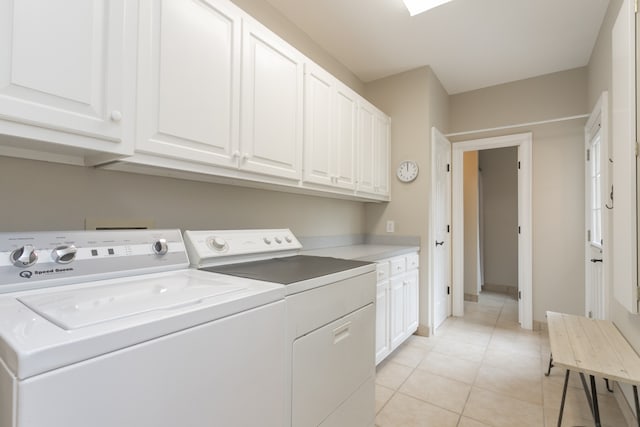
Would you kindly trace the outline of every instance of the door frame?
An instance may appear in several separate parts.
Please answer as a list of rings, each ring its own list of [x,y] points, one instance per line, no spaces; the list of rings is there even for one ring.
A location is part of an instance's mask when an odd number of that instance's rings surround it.
[[[463,192],[463,152],[517,146],[520,169],[518,176],[518,221],[520,232],[518,242],[518,286],[520,298],[519,303],[519,317],[521,328],[533,330],[532,257],[532,132],[478,139],[452,143],[452,275],[452,312],[454,316],[464,316],[464,239]]]

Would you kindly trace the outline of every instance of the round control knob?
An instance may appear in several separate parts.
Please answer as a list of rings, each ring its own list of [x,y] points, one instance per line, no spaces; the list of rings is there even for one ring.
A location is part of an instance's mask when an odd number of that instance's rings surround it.
[[[111,112],[111,120],[115,122],[120,122],[118,121],[122,120],[122,114],[120,111],[116,110],[115,110]]]
[[[214,250],[221,251],[225,250],[228,247],[225,239],[221,237],[214,237],[209,240],[209,244]]]
[[[264,243],[267,243],[265,244],[269,245],[273,242],[272,241],[269,237],[264,237],[263,239]]]
[[[276,236],[275,239],[276,243],[280,244],[282,243],[282,239],[280,237]]]
[[[292,243],[292,239],[291,236],[287,235],[286,237],[285,235],[285,239],[287,243]]]
[[[13,264],[18,267],[25,268],[30,266],[36,263],[38,256],[35,249],[32,245],[25,245],[13,251],[12,251],[10,255],[10,259]]]
[[[52,252],[52,257],[55,262],[61,264],[68,264],[74,260],[77,252],[77,248],[73,245],[63,245],[55,248]]]
[[[168,244],[166,239],[162,238],[153,243],[152,248],[155,254],[161,255],[165,255],[168,251]]]

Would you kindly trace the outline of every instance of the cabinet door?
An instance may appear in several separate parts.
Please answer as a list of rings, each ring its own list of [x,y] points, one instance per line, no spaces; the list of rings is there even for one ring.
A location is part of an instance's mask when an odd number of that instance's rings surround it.
[[[234,153],[238,148],[239,116],[240,35],[240,11],[227,3],[201,0],[161,1],[143,0],[141,4],[139,89],[138,128],[137,150],[158,155],[210,164],[235,167],[238,161]]]
[[[355,168],[357,137],[357,95],[345,86],[338,83],[336,87],[335,98],[335,136],[334,140],[335,146],[335,185],[348,189],[355,189],[356,179]]]
[[[243,21],[243,63],[242,96],[241,157],[241,168],[251,171],[284,178],[301,179],[301,170],[303,87],[303,58],[300,53],[255,21],[248,18]]]
[[[389,161],[390,139],[390,121],[388,117],[382,114],[378,114],[375,118],[376,125],[375,130],[375,154],[374,177],[374,189],[376,193],[385,196],[389,194]]]
[[[305,64],[305,120],[304,143],[304,181],[328,185],[333,185],[334,175],[332,169],[333,163],[332,158],[335,154],[334,149],[333,122],[332,118],[333,112],[333,95],[334,91],[333,84],[334,78],[319,67],[309,64]]]
[[[376,305],[376,354],[375,359],[377,364],[387,356],[390,351],[389,328],[389,281],[384,281],[377,284]]]
[[[419,284],[418,275],[418,270],[414,270],[407,273],[404,278],[405,294],[404,308],[405,318],[405,331],[408,336],[412,334],[417,330],[418,324],[418,282]]]
[[[360,101],[358,109],[358,181],[357,190],[360,192],[373,193],[375,185],[374,180],[375,144],[374,139],[376,122],[375,119],[375,111],[371,105]]]
[[[135,72],[135,60],[127,61],[125,47],[135,44],[136,4],[123,0],[71,0],[60,2],[41,0],[4,1],[0,2],[0,116],[10,119],[2,125],[2,132],[16,134],[10,127],[12,122],[33,125],[24,136],[39,139],[38,132],[57,131],[95,138],[95,144],[73,138],[57,142],[84,148],[115,152],[122,151],[123,123],[132,119],[134,97],[125,97],[125,80]]]
[[[390,334],[391,350],[395,349],[399,344],[403,342],[406,336],[405,319],[404,311],[405,309],[405,289],[403,277],[391,278],[390,295]]]

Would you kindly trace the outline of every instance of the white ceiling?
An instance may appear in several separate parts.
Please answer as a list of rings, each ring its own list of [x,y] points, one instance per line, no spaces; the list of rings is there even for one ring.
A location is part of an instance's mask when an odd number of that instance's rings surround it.
[[[583,66],[587,64],[610,0],[457,0],[417,16],[410,17],[401,0],[266,0],[362,80],[366,82],[429,64],[449,94],[462,92]]]

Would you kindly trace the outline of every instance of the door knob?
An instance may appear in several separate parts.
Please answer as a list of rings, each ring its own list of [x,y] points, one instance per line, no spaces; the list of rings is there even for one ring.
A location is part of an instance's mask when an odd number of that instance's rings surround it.
[[[437,239],[435,243],[436,247],[444,244],[444,241],[438,242]]]

